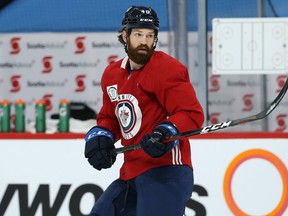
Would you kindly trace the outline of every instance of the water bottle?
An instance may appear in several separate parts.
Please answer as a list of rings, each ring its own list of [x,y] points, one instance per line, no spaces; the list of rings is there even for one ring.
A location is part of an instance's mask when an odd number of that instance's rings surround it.
[[[67,99],[63,99],[60,101],[59,108],[59,129],[58,127],[59,132],[69,132],[69,128],[70,110],[70,103]]]
[[[37,133],[45,133],[46,131],[46,105],[44,100],[41,99],[37,101],[35,106],[36,112],[36,121],[35,128]]]
[[[15,102],[15,132],[25,132],[25,102],[22,100],[20,99]]]
[[[4,99],[1,103],[0,120],[1,118],[1,132],[6,133],[6,132],[10,132],[11,128],[10,121],[11,108],[11,104],[10,101],[9,101],[5,99],[5,101]]]

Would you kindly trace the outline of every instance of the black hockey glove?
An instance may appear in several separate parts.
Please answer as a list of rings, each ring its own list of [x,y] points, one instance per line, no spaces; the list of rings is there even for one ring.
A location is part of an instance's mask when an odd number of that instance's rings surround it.
[[[153,129],[152,133],[144,136],[140,142],[140,144],[142,148],[147,154],[153,158],[156,158],[161,157],[171,150],[174,147],[179,144],[179,140],[171,141],[172,142],[162,143],[161,141],[164,137],[173,135],[178,133],[177,129],[173,124],[168,122],[169,123],[162,123],[155,128]]]
[[[88,158],[88,162],[96,169],[100,171],[102,169],[110,168],[114,163],[116,159],[116,154],[112,155],[110,153],[111,150],[115,149],[114,142],[114,137],[112,133],[108,130],[105,128],[97,126],[95,126],[86,134],[85,139],[86,144],[85,145],[85,157]]]

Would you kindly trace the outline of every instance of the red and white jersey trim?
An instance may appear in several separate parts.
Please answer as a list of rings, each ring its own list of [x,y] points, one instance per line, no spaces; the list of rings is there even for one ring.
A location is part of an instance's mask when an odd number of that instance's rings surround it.
[[[123,59],[121,63],[121,68],[125,69],[126,67],[127,62],[129,59],[129,57],[127,56],[124,58]]]
[[[171,152],[172,152],[172,164],[175,165],[180,165],[184,164],[182,162],[182,157],[181,152],[178,145],[177,146],[173,148]]]

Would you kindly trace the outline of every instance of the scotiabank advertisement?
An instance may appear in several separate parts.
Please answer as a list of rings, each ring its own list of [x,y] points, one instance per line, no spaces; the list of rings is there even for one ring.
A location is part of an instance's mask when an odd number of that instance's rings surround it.
[[[19,98],[26,102],[26,117],[27,123],[35,121],[35,103],[42,98],[46,104],[46,117],[50,119],[52,114],[57,114],[60,100],[65,98],[71,101],[85,103],[97,112],[101,109],[102,102],[101,77],[106,66],[126,56],[123,46],[117,40],[117,32],[98,32],[94,33],[82,32],[78,33],[28,33],[0,34],[0,102],[7,98],[13,105]],[[262,87],[262,77],[258,75],[241,75],[237,74],[223,75],[211,73],[213,39],[210,32],[208,43],[208,76],[207,80],[208,90],[207,106],[209,106],[209,123],[214,124],[256,114],[262,110],[278,95],[286,80],[288,74],[279,74],[267,75],[266,83],[267,89],[265,99]],[[267,128],[263,127],[263,122],[258,121],[235,128],[228,129],[232,131],[259,131],[288,132],[288,117],[287,112],[288,100],[286,96],[274,111],[267,119]],[[198,42],[198,32],[189,32],[188,38],[189,42],[188,50],[189,54],[188,67],[191,80],[196,92],[203,91],[198,88],[200,75],[207,71],[199,71]],[[175,52],[173,37],[167,32],[160,32],[158,45],[156,49],[166,52],[173,56]],[[12,120],[15,113],[15,108],[12,104],[11,110]],[[165,76],[165,70],[162,75]]]
[[[110,169],[99,171],[92,168],[84,157],[84,143],[82,139],[0,139],[0,215],[7,216],[65,216],[70,215],[75,216],[88,215],[94,203],[110,183],[118,177],[120,167],[123,161],[123,155],[119,154],[115,163]],[[194,191],[187,205],[185,215],[190,216],[207,216],[259,215],[279,216],[288,215],[288,159],[287,154],[288,150],[287,139],[277,138],[257,138],[223,139],[190,139],[192,149],[195,181]]]

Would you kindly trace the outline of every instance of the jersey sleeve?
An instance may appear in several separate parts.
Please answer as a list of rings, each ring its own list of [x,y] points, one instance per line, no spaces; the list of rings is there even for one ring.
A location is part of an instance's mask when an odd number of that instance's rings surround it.
[[[106,69],[103,74],[101,81],[101,86],[103,94],[103,104],[97,116],[97,125],[100,126],[104,127],[110,130],[113,134],[115,138],[115,142],[120,139],[121,135],[121,134],[118,122],[116,115],[115,117],[114,107],[107,92],[107,80],[109,80],[109,71]]]
[[[166,111],[168,116],[168,120],[175,124],[179,131],[182,132],[189,130],[193,130],[202,127],[204,119],[203,110],[198,100],[194,89],[190,81],[187,69],[184,65],[175,61],[171,62],[173,63],[163,64],[164,66],[160,68],[161,74],[157,73],[158,77],[154,81],[154,88],[159,101]]]

